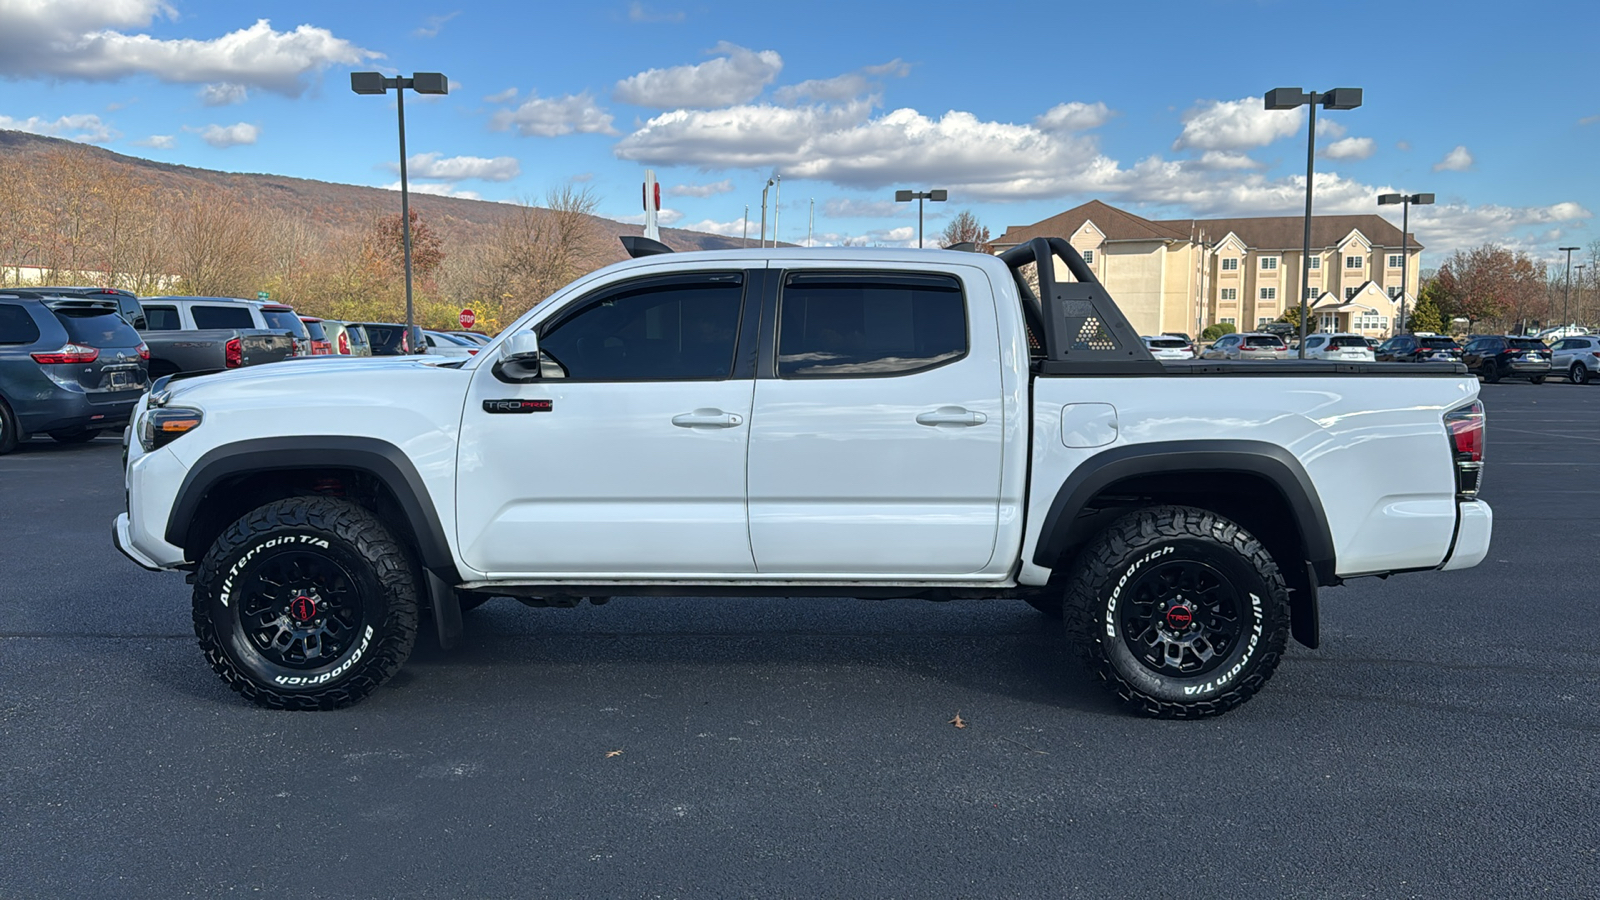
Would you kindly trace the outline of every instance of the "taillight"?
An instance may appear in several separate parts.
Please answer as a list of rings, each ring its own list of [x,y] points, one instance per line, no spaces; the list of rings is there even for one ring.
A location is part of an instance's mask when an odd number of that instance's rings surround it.
[[[1451,410],[1444,414],[1444,423],[1449,436],[1456,475],[1457,497],[1463,500],[1474,500],[1480,487],[1485,444],[1485,418],[1483,404],[1478,400],[1468,405]]]
[[[137,348],[137,352],[140,359],[148,362],[150,359],[150,352],[148,347],[145,343],[141,342]]]
[[[37,362],[43,364],[84,364],[94,362],[98,357],[99,349],[73,343],[67,343],[57,350],[48,352],[35,352],[30,355]]]
[[[225,346],[225,368],[237,368],[243,366],[242,357],[242,347],[240,339],[236,337],[228,341]]]
[[[350,355],[350,347],[347,332],[340,332],[338,336],[338,351],[340,355]]]

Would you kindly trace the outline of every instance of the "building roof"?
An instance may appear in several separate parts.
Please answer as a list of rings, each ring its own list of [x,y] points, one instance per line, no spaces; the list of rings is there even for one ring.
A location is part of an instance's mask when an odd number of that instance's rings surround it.
[[[1011,245],[1021,244],[1036,237],[1070,237],[1087,221],[1092,221],[1110,241],[1135,240],[1189,240],[1190,232],[1186,223],[1180,228],[1174,223],[1160,223],[1145,219],[1097,200],[1093,200],[1033,224],[1008,226],[1006,232],[994,240],[992,244]]]
[[[1148,220],[1095,199],[1031,225],[1013,225],[991,243],[1006,246],[1019,244],[1036,237],[1070,237],[1087,221],[1092,221],[1110,241],[1156,240],[1167,241],[1187,241],[1204,233],[1208,241],[1220,241],[1232,231],[1251,249],[1292,250],[1302,247],[1304,216],[1253,217],[1164,220]],[[1312,244],[1314,248],[1328,249],[1336,247],[1353,231],[1358,231],[1377,247],[1398,248],[1402,242],[1401,230],[1377,214],[1355,215],[1313,215]],[[1408,242],[1411,249],[1424,249],[1412,234]]]
[[[1203,230],[1208,240],[1220,240],[1233,232],[1252,249],[1293,250],[1303,247],[1304,216],[1280,216],[1275,217],[1254,217],[1170,220],[1151,223],[1188,235],[1191,229],[1198,236]],[[1402,241],[1401,230],[1377,214],[1355,215],[1312,215],[1312,248],[1326,249],[1336,247],[1353,231],[1359,231],[1369,242],[1385,248],[1400,248]],[[1411,249],[1424,249],[1412,234],[1407,243]]]

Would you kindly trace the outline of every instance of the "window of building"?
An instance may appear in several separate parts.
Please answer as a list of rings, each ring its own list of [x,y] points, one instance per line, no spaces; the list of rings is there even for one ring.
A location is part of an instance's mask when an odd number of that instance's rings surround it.
[[[1275,321],[1275,318],[1270,316],[1266,316],[1264,317],[1258,317],[1257,326],[1258,330]]]
[[[1236,301],[1238,288],[1220,288],[1220,299],[1226,301]]]
[[[1401,295],[1401,288],[1398,286],[1391,286],[1387,288],[1387,293],[1390,299],[1398,299]]]
[[[1276,270],[1278,266],[1279,258],[1272,256],[1265,256],[1260,258],[1260,269],[1263,271],[1272,271]]]
[[[730,377],[743,295],[742,276],[738,273],[708,273],[663,277],[602,292],[570,316],[560,319],[540,337],[540,349],[551,364],[543,367],[545,378],[555,377],[588,381],[679,381],[724,379]]]
[[[1080,252],[1085,264],[1093,265],[1095,261],[1095,251],[1091,249],[1087,249]]]
[[[1353,299],[1360,288],[1354,287],[1347,287],[1345,290],[1345,298],[1347,301]]]
[[[1264,287],[1259,289],[1259,300],[1276,300],[1276,287]]]
[[[1321,270],[1321,260],[1320,256],[1312,256],[1309,261],[1309,269],[1313,271]]]
[[[948,275],[846,272],[803,272],[788,275],[779,304],[778,375],[787,378],[882,375],[903,375],[935,367],[964,356],[969,348],[965,307],[960,281]]]
[[[1321,315],[1319,320],[1321,330],[1330,332],[1339,330],[1338,315],[1334,313],[1326,313]]]
[[[1238,269],[1239,259],[1232,257],[1221,258],[1220,267],[1222,271],[1235,271]]]
[[[1314,300],[1318,297],[1320,293],[1318,288],[1312,287],[1307,287],[1305,290],[1305,299],[1309,301]]]
[[[1357,331],[1387,331],[1389,322],[1388,317],[1370,313],[1365,313],[1353,318],[1353,326]]]
[[[1364,267],[1364,259],[1359,256],[1347,256],[1345,259],[1345,269],[1360,269]]]
[[[1236,325],[1236,318],[1232,317],[1223,317],[1218,320],[1219,324]]]
[[[1389,254],[1387,260],[1387,264],[1389,268],[1401,268],[1403,263],[1403,255],[1399,254]]]

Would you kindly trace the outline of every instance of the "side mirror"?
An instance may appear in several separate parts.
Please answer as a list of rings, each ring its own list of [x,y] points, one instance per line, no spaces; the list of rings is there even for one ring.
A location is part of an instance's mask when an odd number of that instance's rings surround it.
[[[541,377],[541,359],[537,334],[530,329],[512,335],[501,345],[499,358],[491,368],[495,377],[505,383],[518,384],[537,382]]]

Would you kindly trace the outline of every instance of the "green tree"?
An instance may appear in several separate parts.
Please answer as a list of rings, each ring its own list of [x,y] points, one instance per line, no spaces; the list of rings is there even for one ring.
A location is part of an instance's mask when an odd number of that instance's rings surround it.
[[[1436,279],[1430,279],[1423,286],[1414,306],[1410,312],[1407,326],[1412,333],[1418,331],[1440,333],[1446,333],[1446,323],[1440,300],[1442,289]]]
[[[1201,340],[1208,343],[1214,341],[1227,334],[1235,333],[1237,329],[1232,323],[1218,323],[1206,327],[1201,334]]]
[[[1293,325],[1297,332],[1300,324],[1300,307],[1297,305],[1289,307],[1285,310],[1284,314],[1279,317],[1278,321],[1287,323]]]

